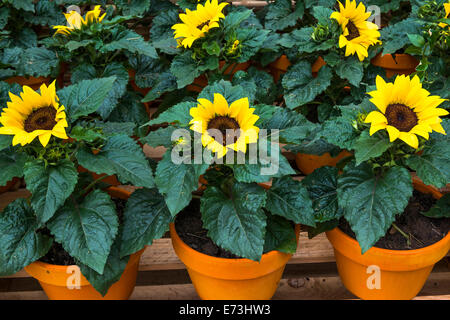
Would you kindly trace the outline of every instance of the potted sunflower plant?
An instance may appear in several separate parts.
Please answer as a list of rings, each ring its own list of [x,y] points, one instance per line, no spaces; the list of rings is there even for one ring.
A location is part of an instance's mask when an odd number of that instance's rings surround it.
[[[369,21],[370,14],[362,2],[347,0],[345,6],[339,2],[339,10],[335,11],[327,7],[317,6],[312,9],[312,13],[315,23],[283,35],[281,43],[286,49],[291,65],[281,79],[283,89],[284,103],[287,108],[296,110],[304,115],[312,122],[318,124],[323,124],[328,120],[340,115],[339,104],[356,103],[360,102],[368,84],[373,81],[378,68],[370,64],[370,60],[380,49],[380,35],[377,25]],[[285,147],[296,154],[296,162],[299,169],[305,174],[309,174],[319,167],[326,165],[335,165],[340,160],[350,155],[339,143],[331,144],[326,142],[317,135],[320,131],[320,125],[301,145]],[[337,134],[336,140],[340,138]]]
[[[154,186],[152,169],[141,148],[131,137],[91,116],[103,103],[114,84],[115,78],[109,77],[83,81],[56,91],[55,80],[47,87],[44,83],[37,92],[25,85],[18,94],[10,93],[9,99],[0,116],[1,162],[0,180],[10,176],[24,177],[27,190],[32,194],[26,199],[18,199],[8,205],[0,214],[0,275],[11,275],[24,268],[33,277],[37,279],[50,299],[127,299],[133,291],[140,257],[146,244],[152,243],[149,238],[143,239],[138,246],[134,241],[131,245],[127,239],[142,232],[129,215],[127,203],[130,193],[118,188],[111,187],[103,182],[104,176],[94,180],[92,175],[78,172],[77,167],[81,165],[93,172],[115,174],[121,183],[150,188]]]
[[[450,144],[446,134],[449,129],[449,119],[440,117],[448,115],[448,111],[440,107],[446,100],[432,94],[423,88],[418,76],[412,77],[401,75],[396,77],[394,82],[386,82],[381,76],[377,76],[376,87],[369,94],[371,98],[358,105],[352,104],[341,107],[343,115],[333,121],[341,133],[341,141],[355,156],[338,164],[341,174],[337,168],[326,167],[316,170],[305,182],[315,205],[317,228],[311,231],[312,236],[327,230],[327,236],[334,248],[338,271],[345,286],[355,295],[364,299],[410,299],[416,296],[423,286],[435,263],[446,255],[450,247],[450,224],[449,195],[442,195],[437,188],[445,186],[450,180]],[[417,177],[412,178],[409,170],[417,172]],[[323,135],[327,140],[327,132]]]
[[[88,80],[100,77],[109,77],[114,76],[116,80],[107,98],[96,112],[101,116],[102,120],[108,120],[118,122],[135,122],[139,124],[146,123],[145,106],[140,102],[142,95],[128,86],[133,74],[127,61],[133,57],[139,55],[156,58],[157,54],[153,46],[134,31],[127,27],[126,22],[135,16],[125,16],[119,15],[112,5],[103,10],[100,5],[96,5],[93,9],[86,12],[84,18],[76,9],[64,14],[67,25],[54,25],[52,29],[56,30],[53,36],[45,40],[45,45],[49,48],[56,51],[60,60],[66,65],[66,72],[70,74],[70,82],[76,83],[82,80]],[[141,132],[135,132],[137,136],[141,136]]]
[[[58,75],[60,67],[56,53],[42,45],[41,40],[44,36],[49,23],[57,22],[62,20],[60,16],[61,8],[53,1],[44,0],[34,3],[30,1],[21,2],[4,0],[0,2],[0,80],[4,80],[9,83],[16,83],[20,85],[28,85],[37,90],[42,83],[49,84],[50,78]]]
[[[208,85],[199,95],[197,102],[181,102],[161,114],[148,124],[167,123],[165,127],[152,132],[142,141],[152,146],[165,146],[167,150],[155,170],[155,183],[170,214],[165,217],[167,223],[171,222],[170,229],[174,250],[186,267],[199,296],[203,299],[269,299],[273,296],[285,266],[297,246],[296,237],[296,224],[314,225],[312,205],[304,186],[289,175],[296,173],[280,152],[278,141],[293,142],[301,138],[308,124],[303,116],[285,109],[263,104],[253,105],[253,99],[248,97],[244,88],[223,80]],[[151,201],[152,194],[148,194],[145,201]],[[199,178],[203,186],[199,189]]]

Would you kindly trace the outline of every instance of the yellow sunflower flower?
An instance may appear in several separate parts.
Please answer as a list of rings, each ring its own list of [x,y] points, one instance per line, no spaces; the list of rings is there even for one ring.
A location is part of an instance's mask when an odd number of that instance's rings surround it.
[[[445,18],[449,18],[450,14],[450,2],[444,4],[445,14],[446,12]],[[443,28],[447,26],[447,24],[445,23],[439,23],[439,26]]]
[[[70,35],[71,32],[82,29],[83,26],[88,26],[94,23],[99,23],[103,20],[107,13],[104,13],[101,17],[100,14],[101,14],[100,5],[98,5],[92,10],[87,12],[85,19],[76,11],[71,11],[68,13],[64,13],[68,24],[68,26],[63,26],[59,25],[52,28],[57,30],[54,34]]]
[[[374,45],[381,42],[379,39],[380,35],[377,24],[367,21],[371,14],[370,12],[366,12],[366,8],[362,2],[357,6],[356,1],[346,0],[345,7],[338,0],[340,11],[338,12],[333,12],[330,17],[331,18],[337,20],[342,29],[342,33],[339,39],[339,48],[346,48],[345,56],[353,55],[356,53],[360,61],[363,61],[368,55],[367,49],[370,45]]]
[[[235,101],[229,105],[225,98],[220,93],[215,93],[213,102],[206,99],[198,99],[198,106],[190,109],[190,114],[193,118],[190,122],[191,126],[191,130],[202,134],[202,144],[217,155],[217,158],[223,158],[229,149],[246,153],[247,144],[257,142],[259,130],[254,124],[260,118],[253,113],[255,109],[249,107],[249,103],[248,98],[243,98]]]
[[[370,136],[379,130],[386,129],[389,135],[390,142],[394,141],[398,138],[402,140],[410,146],[417,149],[419,145],[417,135],[429,140],[429,135],[433,130],[442,134],[446,134],[441,124],[442,120],[438,117],[450,114],[444,109],[436,107],[446,100],[436,96],[430,96],[429,92],[423,88],[418,76],[414,76],[411,80],[409,76],[402,75],[397,76],[394,83],[386,83],[381,76],[377,76],[376,83],[376,90],[369,93],[373,98],[369,100],[380,110],[370,112],[364,122],[371,123],[370,132]]]
[[[205,5],[198,4],[197,9],[193,11],[186,9],[186,13],[178,15],[183,23],[179,23],[172,26],[174,30],[174,39],[181,39],[181,44],[186,48],[191,47],[194,41],[204,36],[210,29],[219,27],[219,20],[225,17],[222,11],[223,9],[228,3],[223,2],[218,5],[218,0],[207,0]]]
[[[11,101],[7,103],[7,108],[4,108],[0,116],[0,122],[2,126],[0,129],[0,134],[7,135],[14,135],[12,142],[13,146],[20,144],[23,146],[30,143],[37,137],[44,148],[48,143],[52,135],[62,139],[67,139],[65,128],[68,126],[64,106],[59,105],[54,82],[47,87],[44,83],[40,88],[40,94],[27,86],[23,86],[23,91],[19,96],[9,93]]]

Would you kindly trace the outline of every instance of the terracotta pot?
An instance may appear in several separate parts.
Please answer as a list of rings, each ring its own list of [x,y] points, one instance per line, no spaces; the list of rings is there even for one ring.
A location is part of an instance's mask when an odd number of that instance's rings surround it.
[[[19,182],[20,181],[19,178],[14,177],[14,178],[6,183],[6,185],[2,186],[0,186],[0,194],[7,192],[13,189]]]
[[[176,253],[180,259],[186,266],[192,282],[200,298],[206,300],[264,300],[271,299],[277,288],[286,264],[292,255],[277,251],[273,251],[263,254],[260,262],[256,262],[248,259],[229,259],[210,256],[199,252],[193,249],[183,242],[176,232],[174,224],[170,223],[170,230],[173,246]],[[300,227],[296,226],[297,240]]]
[[[71,280],[73,268],[77,266],[66,266],[54,265],[38,261],[34,262],[25,268],[26,272],[31,276],[38,280],[42,288],[50,300],[127,300],[131,295],[135,286],[138,270],[140,258],[145,248],[131,255],[128,263],[119,281],[118,281],[111,286],[107,294],[103,298],[80,272],[80,288],[68,289],[67,284],[69,279],[69,284],[74,284]],[[110,187],[107,192],[112,196],[123,199],[127,199],[131,193],[121,189]]]
[[[411,299],[419,293],[433,268],[434,264],[443,258],[448,252],[450,248],[450,232],[444,238],[430,246],[414,250],[391,250],[373,247],[362,255],[358,242],[344,233],[338,227],[326,233],[334,249],[337,267],[342,281],[348,290],[361,299]],[[435,188],[424,184],[417,179],[413,179],[414,188],[420,192],[432,194],[437,199],[443,195]],[[379,266],[379,288],[369,289],[368,284],[373,284],[369,277],[375,276],[368,266]]]
[[[312,173],[316,169],[326,166],[330,166],[335,167],[340,160],[344,158],[353,155],[349,152],[345,150],[341,152],[335,157],[332,157],[329,152],[319,156],[317,155],[298,153],[296,154],[295,159],[297,166],[302,172],[303,174],[308,175]]]
[[[397,54],[393,55],[389,54],[382,55],[380,53],[372,59],[371,63],[376,66],[381,67],[386,70],[386,76],[389,78],[395,75],[409,75],[417,70],[415,69],[419,63],[417,59],[412,56],[408,54]]]
[[[282,74],[286,73],[291,64],[289,60],[286,55],[283,55],[275,61],[270,64],[269,65],[269,70],[273,77],[275,82],[278,82]],[[316,77],[318,72],[322,66],[326,64],[322,57],[320,55],[316,60],[311,67],[312,74],[315,78]]]
[[[186,87],[188,91],[195,92],[201,92],[203,88],[207,86],[208,85],[208,81],[205,75],[203,74],[195,79],[194,82],[195,85],[189,85]],[[238,64],[237,64],[233,71],[233,66],[229,66],[225,71],[224,74],[226,75],[230,75],[230,74],[234,75],[237,71],[245,71],[249,68],[250,64],[250,62],[246,62]],[[221,68],[223,67],[225,63],[224,61],[220,61],[219,66]]]
[[[31,77],[26,77],[16,76],[4,80],[10,84],[16,83],[20,85],[20,86],[24,86],[25,85],[30,87],[34,90],[38,90],[39,89],[41,85],[45,83],[48,87],[49,83],[50,85],[51,79],[47,77],[37,77],[39,78]]]

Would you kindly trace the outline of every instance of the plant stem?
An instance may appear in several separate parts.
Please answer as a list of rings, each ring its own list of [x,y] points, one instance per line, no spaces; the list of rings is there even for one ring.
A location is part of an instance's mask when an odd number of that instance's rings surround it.
[[[392,225],[401,235],[405,237],[407,241],[407,245],[409,246],[411,245],[411,241],[410,236],[403,231],[394,223],[392,223]]]
[[[105,174],[105,175],[102,176],[98,178],[91,183],[84,189],[83,188],[83,193],[86,193],[87,192],[92,188],[99,182],[104,179],[108,177],[109,176]]]

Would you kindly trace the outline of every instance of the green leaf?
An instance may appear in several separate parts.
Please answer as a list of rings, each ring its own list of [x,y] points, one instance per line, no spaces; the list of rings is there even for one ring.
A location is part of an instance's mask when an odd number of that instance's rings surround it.
[[[359,87],[361,81],[363,77],[364,73],[362,62],[358,61],[357,57],[352,57],[341,60],[337,66],[335,70],[337,75],[342,79],[347,80],[354,86]]]
[[[199,164],[187,164],[183,163],[179,164],[175,164],[172,160],[171,156],[171,152],[167,151],[164,155],[162,160],[158,164],[155,176],[155,182],[159,192],[164,196],[167,207],[168,207],[173,217],[191,202],[192,196],[192,192],[198,189],[200,175],[204,174],[209,166],[207,163]]]
[[[13,136],[7,135],[0,135],[0,151],[1,151],[11,146],[12,144]],[[1,177],[1,173],[0,172],[0,177]],[[0,107],[0,111],[1,113],[1,109]],[[1,181],[2,178],[0,178]]]
[[[90,128],[85,128],[81,126],[77,125],[78,126],[73,127],[69,135],[72,138],[79,141],[83,141],[92,142],[98,139],[99,139],[103,138],[103,134]]]
[[[78,180],[78,174],[73,162],[66,160],[61,160],[55,165],[46,165],[44,161],[40,160],[34,160],[25,164],[24,171],[24,175],[27,188],[32,194],[31,199],[31,205],[35,211],[39,222],[43,223],[47,222],[64,203],[72,193]]]
[[[421,35],[417,34],[407,34],[408,37],[411,43],[416,47],[421,48],[424,46],[425,42],[425,40]]]
[[[421,155],[414,155],[406,160],[406,164],[414,170],[415,170],[420,179],[427,185],[433,185],[439,188],[444,187],[450,180],[450,144],[448,139],[440,141],[437,141],[426,146]]]
[[[355,151],[356,164],[358,165],[363,162],[377,157],[382,155],[391,145],[388,139],[377,134],[370,136],[368,130],[366,130],[361,133],[360,137],[356,140],[353,146]]]
[[[35,76],[49,76],[52,70],[58,66],[59,62],[55,52],[49,50],[43,47],[34,47],[26,49],[21,57],[21,59],[23,66],[23,71],[26,75]]]
[[[248,8],[244,8],[240,10],[237,9],[232,11],[227,14],[226,14],[224,22],[223,21],[224,28],[226,31],[231,30],[240,26],[242,22],[248,19],[252,14],[252,10],[246,9]]]
[[[278,91],[275,84],[272,76],[268,73],[264,71],[258,69],[254,67],[250,67],[247,73],[240,71],[236,73],[233,77],[233,84],[243,86],[247,86],[245,91],[250,100],[254,100],[264,104],[271,104],[277,99],[278,95]],[[254,99],[250,99],[250,96],[255,96]],[[249,91],[254,91],[253,95]]]
[[[292,3],[290,0],[279,0],[270,3],[267,7],[267,13],[265,17],[265,27],[272,30],[282,30],[296,25],[298,19],[302,19],[304,12],[304,4],[300,1],[296,2],[295,10],[293,10]]]
[[[118,228],[119,224],[115,206],[108,194],[99,190],[94,190],[82,199],[82,201],[68,201],[47,224],[48,227],[58,243],[61,243],[63,247],[71,256],[85,264],[100,274],[103,274],[106,262],[111,251],[111,247],[118,232]]]
[[[444,194],[430,210],[422,214],[430,218],[450,218],[450,193],[446,193],[448,194]]]
[[[151,5],[151,0],[135,0],[133,1],[126,1],[126,3],[123,7],[122,12],[125,15],[135,16],[138,15],[142,15],[147,11],[148,11]]]
[[[150,32],[150,37],[155,48],[159,49],[163,52],[169,54],[177,54],[177,43],[173,36],[173,29],[170,28],[178,22],[178,9],[171,9],[169,10],[162,10],[153,18],[151,27]]]
[[[338,118],[331,119],[324,122],[322,126],[322,135],[325,139],[328,142],[343,149],[347,149],[349,150],[354,148],[355,140],[359,139],[359,134],[354,128],[351,121],[344,117],[336,117]]]
[[[135,253],[143,248],[147,245],[151,245],[153,240],[161,238],[169,228],[169,224],[173,219],[171,214],[167,207],[163,197],[156,189],[139,189],[134,192],[128,200],[124,214],[124,226],[120,248],[120,256],[124,256]]]
[[[0,214],[0,276],[4,276],[11,275],[19,271],[24,267],[37,260],[46,254],[52,245],[52,239],[49,237],[37,232],[39,228],[39,224],[34,214],[32,209],[28,204],[26,199],[18,199],[7,206]]]
[[[4,29],[8,22],[8,20],[10,13],[10,9],[7,7],[3,7],[1,8],[0,9],[0,29]]]
[[[413,190],[411,178],[409,173],[404,167],[395,167],[391,168],[382,176],[375,176],[370,165],[366,163],[364,163],[356,167],[352,165],[347,165],[343,174],[338,177],[338,196],[339,204],[344,210],[344,217],[349,223],[356,236],[363,253],[372,247],[380,238],[384,236],[389,228],[395,220],[396,214],[401,214],[407,205]]]
[[[296,238],[295,229],[292,223],[284,218],[280,216],[273,215],[267,214],[267,222],[264,245],[264,253],[269,252],[275,250],[286,253],[291,254],[295,253],[297,248],[297,243]]]
[[[386,27],[380,30],[381,37],[380,39],[383,44],[383,54],[393,54],[397,51],[403,48],[410,43],[410,38],[409,40],[408,34],[417,34],[421,33],[420,26],[419,22],[414,18],[408,18],[397,23]]]
[[[294,180],[289,176],[287,176],[279,179],[274,177],[271,188],[267,190],[267,199],[265,208],[271,212],[272,214],[281,216],[295,223],[299,224],[299,223],[311,226],[315,226],[314,215],[314,211],[312,207],[312,202],[309,197],[308,192],[305,186],[303,186],[301,182]]]
[[[0,156],[0,186],[4,186],[4,185],[15,177],[19,178],[23,176],[24,166],[26,162],[28,157],[23,153],[16,150],[11,147],[1,151]]]
[[[165,128],[159,128],[159,129],[155,131],[151,131],[145,138],[141,139],[141,142],[147,144],[152,147],[156,147],[161,146],[167,147],[167,148],[172,146],[173,142],[171,138],[173,133],[177,128],[170,126],[169,126]]]
[[[319,5],[315,6],[314,5],[312,12],[313,16],[317,19],[318,23],[322,25],[330,25],[331,20],[330,17],[333,12],[333,10],[329,8],[324,7]]]
[[[227,81],[221,80],[213,83],[204,88],[200,94],[199,94],[198,98],[206,99],[212,102],[214,101],[214,93],[220,93],[225,98],[229,105],[235,101],[241,99],[247,97],[247,95],[243,88],[239,85],[233,85]]]
[[[187,51],[178,55],[173,59],[170,69],[171,73],[176,77],[177,81],[178,88],[183,88],[188,85],[194,82],[194,79],[198,77],[200,74],[197,63],[192,57],[190,51]]]
[[[192,118],[189,112],[190,109],[197,106],[197,102],[181,102],[160,114],[157,118],[150,121],[146,124],[152,125],[156,124],[169,123],[176,123],[182,126],[187,126]]]
[[[155,100],[160,97],[164,93],[173,91],[173,90],[177,89],[176,79],[172,73],[168,72],[163,72],[158,79],[146,95],[142,101],[143,102],[149,102]]]
[[[307,61],[300,61],[300,62],[290,67],[282,80],[282,84],[285,91],[284,98],[288,108],[292,109],[305,104],[314,100],[316,96],[326,90],[330,84],[332,76],[331,68],[325,66],[320,69],[317,77],[312,77],[311,66]]]
[[[21,10],[33,12],[35,11],[34,6],[33,0],[7,0],[3,2],[8,2],[15,8]]]
[[[241,53],[237,60],[238,63],[242,63],[248,61],[259,51],[267,37],[270,32],[269,30],[265,30],[257,28],[241,28],[236,30],[236,34],[237,40],[239,40],[240,47],[241,49]],[[228,41],[235,40],[229,38]]]
[[[83,263],[77,262],[77,264],[80,268],[81,272],[86,278],[93,287],[103,296],[105,296],[111,286],[118,281],[119,281],[128,263],[130,256],[120,257],[120,241],[121,243],[120,232],[111,248],[111,250],[108,257],[102,275],[93,269]]]
[[[264,189],[254,184],[248,184],[235,182],[231,191],[231,198],[226,195],[219,189],[215,187],[207,187],[201,199],[201,209],[203,225],[208,231],[208,236],[219,246],[229,251],[238,256],[256,261],[260,260],[263,252],[265,235],[266,220],[266,216],[262,208],[265,202],[266,196]]]
[[[293,30],[291,33],[283,34],[279,44],[287,48],[295,48],[298,53],[310,53],[320,51],[326,51],[337,45],[334,39],[329,40],[321,42],[314,41],[311,37],[313,33],[313,27],[303,27],[305,28]]]
[[[286,158],[282,154],[278,143],[268,141],[264,139],[259,139],[257,149],[258,147],[259,156],[256,163],[251,163],[248,158],[244,164],[233,164],[229,166],[233,169],[236,180],[240,182],[258,182],[256,183],[266,182],[275,177],[281,177],[288,175],[295,174],[295,172],[290,165]],[[250,149],[253,146],[249,146]]]
[[[113,86],[113,84],[116,79],[115,77],[106,78],[91,80],[84,80],[74,85],[69,86],[59,90],[57,94],[60,99],[61,104],[65,106],[67,114],[71,118],[72,122],[80,117],[89,115],[97,111],[109,93]]]
[[[135,186],[152,188],[154,184],[152,171],[146,159],[141,147],[131,138],[122,134],[118,134],[108,138],[104,146],[96,156],[88,149],[82,149],[77,153],[77,157],[79,164],[90,171],[100,174],[104,173],[108,175],[116,174],[120,182],[125,183],[130,183]]]
[[[113,52],[117,50],[126,50],[131,53],[135,53],[148,56],[157,59],[158,55],[154,47],[148,42],[143,39],[140,35],[133,31],[129,30],[122,30],[116,34],[113,41],[101,47],[100,51],[104,53],[105,52]]]
[[[337,185],[338,169],[335,167],[326,167],[316,169],[313,173],[309,175],[302,181],[305,186],[312,201],[312,205],[314,212],[315,221],[319,223],[336,219],[339,219],[343,214],[343,210],[339,207],[337,195]]]

